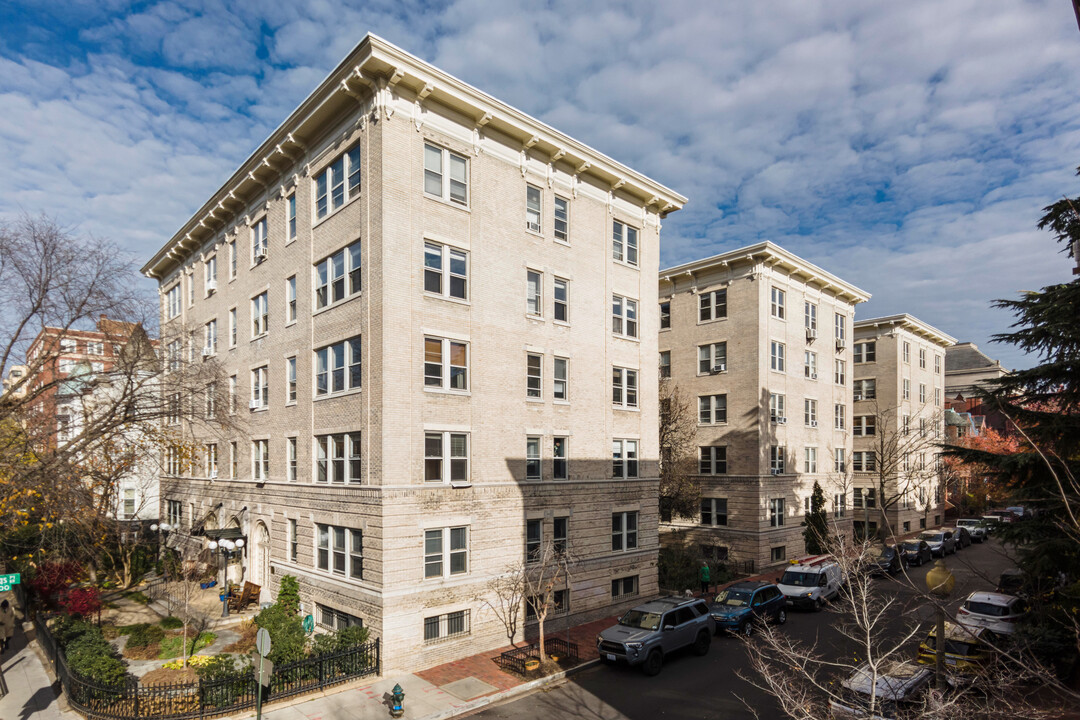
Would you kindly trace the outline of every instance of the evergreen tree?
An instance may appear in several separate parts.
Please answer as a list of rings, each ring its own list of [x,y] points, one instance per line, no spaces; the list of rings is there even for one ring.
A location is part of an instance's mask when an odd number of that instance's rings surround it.
[[[803,523],[804,528],[803,532],[806,552],[810,554],[820,554],[825,552],[827,547],[828,523],[825,507],[825,497],[822,489],[817,481],[815,481],[811,497],[810,510]]]

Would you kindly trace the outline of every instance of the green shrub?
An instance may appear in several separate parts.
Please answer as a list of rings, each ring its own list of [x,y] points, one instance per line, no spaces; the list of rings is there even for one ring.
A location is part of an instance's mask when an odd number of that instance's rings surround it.
[[[338,648],[342,649],[358,645],[367,643],[370,635],[368,628],[358,625],[354,625],[341,629],[335,633],[338,639]]]
[[[299,584],[296,578],[290,575],[286,575],[281,578],[276,602],[283,607],[288,614],[293,615],[298,615],[300,605]]]
[[[196,675],[205,683],[203,687],[204,701],[210,707],[227,708],[237,703],[239,698],[245,693],[250,691],[251,665],[249,657],[244,656],[238,666],[233,655],[217,655],[204,664],[195,668]],[[212,679],[220,682],[210,683]]]
[[[183,626],[183,621],[175,616],[168,616],[160,621],[160,626],[167,630],[178,629]]]
[[[124,636],[129,635],[134,631],[141,629],[144,630],[150,625],[147,623],[137,623],[128,625],[120,626],[117,629],[117,633]]]
[[[256,615],[254,619],[255,624],[260,628],[266,629],[270,633],[272,650],[268,657],[275,665],[300,659],[304,656],[306,642],[301,619],[296,615],[291,615],[281,604],[275,604]]]
[[[60,615],[54,622],[52,629],[52,633],[60,647],[66,649],[69,644],[87,632],[100,632],[94,624],[88,621],[80,619],[76,619],[68,615]]]
[[[143,648],[155,643],[159,643],[165,638],[165,633],[163,629],[156,625],[143,624],[129,632],[126,648]]]
[[[91,626],[85,631],[69,640],[65,648],[65,656],[71,669],[78,675],[105,685],[115,685],[122,682],[126,673],[126,665],[115,653],[113,649],[97,627]]]

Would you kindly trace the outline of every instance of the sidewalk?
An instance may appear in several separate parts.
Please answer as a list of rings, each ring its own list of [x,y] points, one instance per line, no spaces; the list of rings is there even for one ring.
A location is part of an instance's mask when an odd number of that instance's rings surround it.
[[[62,711],[60,707],[61,702],[52,684],[43,662],[33,646],[29,645],[21,625],[17,622],[16,631],[8,650],[0,659],[8,694],[0,698],[0,717],[4,720],[80,720],[81,716],[69,710]]]

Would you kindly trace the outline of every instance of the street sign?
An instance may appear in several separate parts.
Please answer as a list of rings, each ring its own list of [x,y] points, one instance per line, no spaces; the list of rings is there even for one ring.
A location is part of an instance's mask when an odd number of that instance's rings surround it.
[[[253,666],[256,678],[264,686],[269,686],[273,671],[274,664],[257,653],[253,653]]]
[[[309,635],[313,633],[315,625],[313,615],[309,614],[303,618],[302,625],[304,632]]]
[[[256,637],[256,648],[259,654],[265,657],[271,650],[271,639],[269,633],[264,627],[258,630]]]
[[[0,592],[10,591],[13,585],[17,585],[21,584],[21,575],[17,572],[12,574],[0,575]]]

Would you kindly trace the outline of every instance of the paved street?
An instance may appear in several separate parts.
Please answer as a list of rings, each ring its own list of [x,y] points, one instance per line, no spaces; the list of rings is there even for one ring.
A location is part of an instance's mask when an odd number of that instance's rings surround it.
[[[776,716],[770,697],[736,675],[739,670],[748,668],[747,649],[735,637],[715,637],[708,657],[700,658],[688,652],[669,657],[659,677],[647,678],[636,669],[599,665],[572,677],[560,685],[503,705],[483,710],[471,717],[491,720],[520,719],[551,716],[587,720],[646,720],[650,718],[724,718],[728,720],[750,719],[755,717],[747,705],[757,708],[763,717]],[[956,586],[949,607],[953,614],[963,598],[975,590],[992,589],[1000,572],[1012,564],[996,540],[965,549],[946,559],[956,578]],[[831,627],[832,612],[819,613],[791,612],[783,630],[806,642],[817,641],[838,655],[843,652],[842,639]],[[897,630],[910,616],[929,623],[933,612],[914,603],[914,591],[898,576],[897,580],[883,579],[876,581],[882,591],[898,593],[905,611],[895,619]],[[919,588],[925,587],[925,576],[931,565],[910,570],[911,581]]]

